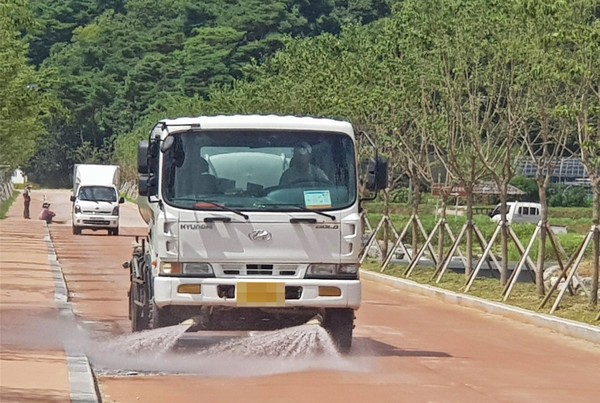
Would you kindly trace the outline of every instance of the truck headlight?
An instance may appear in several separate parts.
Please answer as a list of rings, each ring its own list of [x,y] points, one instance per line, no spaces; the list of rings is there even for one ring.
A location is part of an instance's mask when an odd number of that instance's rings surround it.
[[[191,263],[169,262],[161,262],[159,271],[160,275],[172,276],[176,276],[205,277],[214,277],[214,272],[212,266],[208,263]]]
[[[182,269],[182,264],[178,262],[161,262],[159,268],[159,274],[164,275],[180,275],[182,272],[181,267]]]
[[[183,263],[183,274],[188,276],[209,277],[214,277],[214,272],[212,266],[208,263]]]
[[[358,272],[359,266],[356,264],[339,264],[317,263],[309,265],[306,273],[305,278],[316,278],[320,279],[327,278],[332,278],[355,279],[358,277]]]
[[[75,205],[74,209],[75,213],[81,213],[81,207],[79,205]]]
[[[113,215],[119,215],[119,206],[115,206],[113,209],[112,214]]]

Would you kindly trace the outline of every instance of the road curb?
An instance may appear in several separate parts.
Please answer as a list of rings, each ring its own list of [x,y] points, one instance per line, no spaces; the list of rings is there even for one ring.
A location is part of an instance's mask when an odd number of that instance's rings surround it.
[[[70,393],[70,401],[74,403],[100,403],[101,399],[98,392],[90,363],[85,354],[73,346],[65,344],[64,348],[67,359],[67,363],[69,375]],[[76,318],[73,312],[71,303],[69,302],[68,288],[60,265],[57,258],[48,225],[44,225],[45,234],[44,239],[48,253],[48,258],[51,267],[55,290],[54,299],[60,315],[76,322]]]
[[[484,311],[492,314],[504,316],[522,322],[546,328],[562,334],[600,344],[600,327],[586,324],[545,314],[530,311],[520,308],[442,289],[417,283],[413,281],[373,272],[361,270],[360,274],[362,278],[382,283],[409,292],[434,298],[443,301]]]

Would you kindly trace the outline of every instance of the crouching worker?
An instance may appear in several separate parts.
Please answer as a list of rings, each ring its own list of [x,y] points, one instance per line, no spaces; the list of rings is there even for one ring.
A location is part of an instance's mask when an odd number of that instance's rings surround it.
[[[42,209],[40,213],[38,218],[41,220],[45,220],[47,224],[52,223],[54,215],[56,214],[48,208],[50,208],[50,203],[44,202],[42,206]]]

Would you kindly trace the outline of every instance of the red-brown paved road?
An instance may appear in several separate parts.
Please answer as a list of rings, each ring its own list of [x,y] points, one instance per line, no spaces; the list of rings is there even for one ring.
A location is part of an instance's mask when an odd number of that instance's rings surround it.
[[[12,207],[6,219],[0,220],[0,402],[67,402],[70,394],[69,374],[66,362],[66,356],[60,344],[36,336],[44,330],[34,326],[43,318],[56,318],[58,313],[54,299],[54,284],[44,237],[45,233],[42,223],[36,219],[41,203],[41,193],[34,192],[33,196],[30,220],[23,219],[23,200],[21,196]]]
[[[462,307],[451,306],[429,298],[406,293],[372,282],[364,282],[363,305],[358,313],[354,347],[350,355],[336,363],[247,360],[207,363],[198,356],[198,367],[204,375],[125,376],[98,375],[98,382],[105,402],[431,402],[594,402],[600,395],[600,346],[560,335],[544,329]],[[101,232],[72,236],[70,225],[52,224],[51,231],[56,251],[72,296],[74,310],[82,319],[103,323],[103,328],[115,333],[128,332],[126,289],[128,285],[128,273],[119,266],[128,258],[132,238],[126,234],[143,233],[134,209],[129,207],[123,209],[129,228],[124,224],[119,237],[110,237]],[[68,217],[69,203],[52,204],[59,216]],[[179,367],[177,363],[164,361],[165,370]],[[52,194],[58,199],[67,201],[68,191],[63,196]],[[224,372],[238,375],[223,376]]]

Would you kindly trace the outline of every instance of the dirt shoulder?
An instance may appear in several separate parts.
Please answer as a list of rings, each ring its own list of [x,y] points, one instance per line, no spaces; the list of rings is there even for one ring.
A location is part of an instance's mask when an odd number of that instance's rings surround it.
[[[36,401],[53,402],[64,402],[70,400],[69,374],[66,356],[59,340],[49,340],[42,325],[47,318],[58,315],[58,310],[55,303],[55,289],[52,268],[49,262],[45,236],[45,223],[37,219],[42,195],[34,191],[31,206],[31,220],[23,219],[23,202],[21,197],[10,208],[6,219],[0,221],[0,395],[0,402],[31,402]]]

